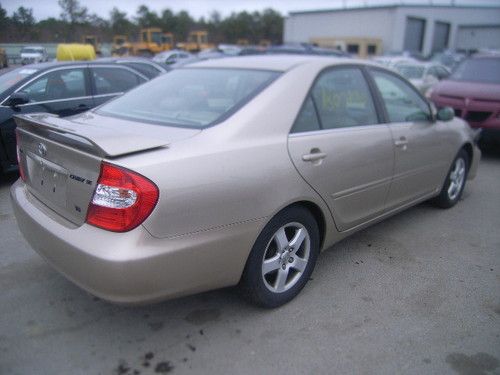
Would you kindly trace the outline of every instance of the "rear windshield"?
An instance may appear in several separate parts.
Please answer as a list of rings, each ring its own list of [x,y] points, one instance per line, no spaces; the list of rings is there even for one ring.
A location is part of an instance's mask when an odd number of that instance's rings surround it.
[[[279,73],[271,71],[238,69],[186,68],[174,70],[147,83],[102,106],[96,111],[100,114],[163,125],[198,128],[203,128],[214,124],[223,120],[243,105],[270,83]]]
[[[480,58],[476,59],[471,59],[463,61],[457,68],[451,76],[450,79],[454,80],[487,83],[500,83],[500,58]]]
[[[25,78],[30,76],[37,72],[37,69],[27,68],[19,68],[14,70],[13,70],[1,75],[0,76],[0,95],[6,90]]]
[[[424,71],[424,67],[418,66],[414,66],[396,65],[396,70],[403,76],[407,79],[418,79],[422,78]]]

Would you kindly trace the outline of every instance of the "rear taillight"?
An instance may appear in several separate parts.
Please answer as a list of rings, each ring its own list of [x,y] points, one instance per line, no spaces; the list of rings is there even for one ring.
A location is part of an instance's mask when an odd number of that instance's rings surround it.
[[[93,197],[88,209],[86,222],[97,227],[111,231],[120,232],[125,232],[134,229],[144,221],[150,214],[154,208],[159,198],[159,192],[157,186],[151,181],[143,176],[129,170],[104,162],[101,165],[101,171]]]
[[[20,176],[23,181],[27,181],[26,180],[24,169],[22,162],[20,153],[21,153],[19,138],[19,135],[17,131],[16,132],[16,149],[17,159],[19,171]]]

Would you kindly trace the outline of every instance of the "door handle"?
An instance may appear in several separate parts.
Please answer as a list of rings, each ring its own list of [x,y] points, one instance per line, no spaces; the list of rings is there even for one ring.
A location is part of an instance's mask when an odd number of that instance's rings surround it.
[[[406,137],[400,137],[400,139],[395,141],[394,143],[396,147],[399,147],[405,149],[408,144],[408,139],[407,141]]]
[[[319,151],[317,148],[315,152],[314,148],[312,151],[311,149],[311,153],[302,155],[302,160],[308,162],[315,162],[323,159],[326,158],[327,154]]]
[[[79,110],[87,110],[91,108],[88,105],[84,104],[80,104],[74,109]]]

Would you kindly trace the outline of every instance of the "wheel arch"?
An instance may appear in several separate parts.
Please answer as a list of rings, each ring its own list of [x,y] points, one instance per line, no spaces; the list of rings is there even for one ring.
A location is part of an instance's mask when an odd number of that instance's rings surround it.
[[[472,164],[474,155],[473,148],[472,144],[470,142],[466,142],[461,148],[462,149],[467,153],[468,156],[469,168],[471,164]]]
[[[308,200],[298,200],[300,201],[293,202],[282,208],[271,217],[274,217],[284,211],[293,207],[302,207],[308,210],[313,216],[318,226],[320,239],[320,251],[323,247],[325,242],[327,226],[325,215],[323,211],[317,204],[312,201]]]

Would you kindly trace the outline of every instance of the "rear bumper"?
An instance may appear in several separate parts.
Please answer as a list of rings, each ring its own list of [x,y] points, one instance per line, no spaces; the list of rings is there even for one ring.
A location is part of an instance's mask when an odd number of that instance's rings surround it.
[[[76,227],[64,221],[27,192],[22,181],[18,180],[11,188],[11,196],[15,214],[21,232],[33,248],[55,268],[80,287],[99,297],[113,302],[131,304],[151,302],[237,284],[240,278],[250,250],[261,228],[261,220],[251,221],[171,239],[160,239],[152,237],[142,225],[128,233],[115,233],[102,230],[86,224]]]

